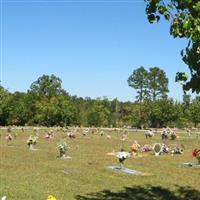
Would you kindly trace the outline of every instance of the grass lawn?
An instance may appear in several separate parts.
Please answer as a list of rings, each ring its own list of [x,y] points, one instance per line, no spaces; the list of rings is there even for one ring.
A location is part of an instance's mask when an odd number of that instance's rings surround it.
[[[194,148],[200,148],[200,140],[199,144],[195,134],[190,137],[185,133],[180,133],[178,139],[174,141],[169,141],[170,146],[180,143],[186,147],[183,155],[164,155],[156,157],[150,153],[142,153],[142,157],[130,158],[125,161],[125,166],[129,168],[152,174],[149,176],[134,176],[118,173],[107,168],[107,166],[114,165],[118,162],[116,157],[106,155],[106,153],[113,151],[111,150],[119,151],[121,144],[120,140],[121,136],[118,132],[110,132],[111,139],[107,139],[105,135],[90,134],[86,136],[79,135],[74,139],[67,138],[63,132],[56,132],[54,139],[48,140],[44,139],[45,130],[39,130],[40,136],[36,147],[39,151],[31,151],[27,149],[26,142],[30,134],[34,134],[32,129],[25,129],[25,131],[17,130],[12,130],[12,134],[17,133],[17,137],[8,146],[5,140],[6,130],[1,130],[0,147],[0,197],[7,196],[8,200],[46,200],[48,195],[53,194],[59,200],[70,200],[74,199],[81,200],[123,200],[127,199],[134,200],[174,200],[200,200],[200,169],[186,168],[180,167],[181,163],[190,161],[196,162],[191,153]],[[129,151],[129,147],[136,139],[140,145],[151,144],[162,141],[159,133],[153,138],[146,139],[141,132],[129,133],[128,140],[124,142],[125,150]],[[57,144],[65,138],[70,147],[68,154],[73,159],[61,160],[57,158],[58,153]]]

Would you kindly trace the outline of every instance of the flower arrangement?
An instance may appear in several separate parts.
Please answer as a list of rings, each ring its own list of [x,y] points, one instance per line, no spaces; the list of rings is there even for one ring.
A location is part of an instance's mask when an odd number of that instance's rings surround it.
[[[65,157],[67,149],[67,144],[64,142],[60,143],[58,146],[58,148],[60,155],[59,154],[60,158]]]
[[[146,144],[142,147],[141,151],[142,149],[142,152],[147,152],[152,151],[152,146],[147,144]]]
[[[54,196],[50,195],[49,195],[47,199],[48,200],[56,200],[56,198]]]
[[[171,140],[175,140],[177,137],[176,133],[173,131],[170,133]]]
[[[11,140],[12,142],[13,138],[11,134],[7,134],[6,137],[7,145]]]
[[[126,152],[125,152],[122,148],[120,152],[117,152],[116,156],[119,160],[120,162],[125,160],[126,158],[130,157],[130,153]]]
[[[168,153],[169,152],[169,148],[166,144],[162,144],[162,153]]]
[[[30,149],[31,149],[34,147],[32,146],[37,144],[37,137],[35,136],[30,135],[30,136],[27,141],[27,144]]]
[[[121,149],[119,153],[118,151],[116,154],[117,159],[118,158],[120,164],[120,168],[123,168],[124,161],[132,155],[128,152],[125,152],[124,149]]]
[[[44,137],[46,139],[52,139],[54,135],[52,130],[51,130],[48,132],[47,133]]]
[[[132,154],[136,154],[139,150],[140,146],[137,142],[138,141],[134,141],[134,143],[130,146],[131,152]]]
[[[178,145],[180,144],[176,145],[171,151],[171,154],[182,154],[184,150],[184,146],[182,145]]]
[[[192,153],[193,157],[195,157],[198,161],[198,165],[200,165],[200,149],[194,149]]]

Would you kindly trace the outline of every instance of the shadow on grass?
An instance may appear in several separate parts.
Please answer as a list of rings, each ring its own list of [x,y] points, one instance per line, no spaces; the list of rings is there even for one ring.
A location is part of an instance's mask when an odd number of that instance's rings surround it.
[[[148,186],[148,185],[143,187],[139,186],[131,187],[125,187],[123,191],[115,192],[113,192],[109,190],[105,190],[95,193],[91,193],[85,196],[79,196],[81,195],[76,196],[76,200],[200,200],[200,191],[194,189],[190,187],[177,187],[174,191],[158,186]]]

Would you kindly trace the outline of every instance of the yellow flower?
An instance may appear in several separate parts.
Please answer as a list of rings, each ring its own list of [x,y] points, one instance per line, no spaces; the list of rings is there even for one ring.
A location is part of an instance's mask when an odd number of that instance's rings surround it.
[[[48,200],[56,200],[56,198],[54,196],[50,195],[49,195],[47,199]]]

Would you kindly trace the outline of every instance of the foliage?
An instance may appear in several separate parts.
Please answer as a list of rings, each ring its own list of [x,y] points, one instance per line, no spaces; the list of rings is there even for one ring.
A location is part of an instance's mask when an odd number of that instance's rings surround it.
[[[108,108],[110,108],[105,104],[109,101],[105,99],[103,101],[99,98],[97,98],[91,110],[88,115],[88,125],[90,126],[94,126],[98,127],[103,126],[108,126],[109,118],[109,116],[110,112]]]
[[[144,0],[147,2],[146,11],[147,16],[150,23],[154,23],[159,21],[162,15],[170,24],[170,34],[174,37],[185,38],[189,41],[186,49],[181,51],[181,55],[184,63],[188,65],[190,72],[191,77],[192,78],[188,79],[188,75],[184,72],[178,72],[176,77],[176,81],[180,81],[183,82],[183,89],[187,91],[191,89],[193,93],[194,92],[200,93],[200,4],[199,0],[157,0]]]
[[[43,76],[38,78],[38,80],[32,83],[30,89],[30,91],[35,92],[38,96],[43,97],[51,98],[51,97],[63,94],[66,92],[62,89],[61,84],[62,82],[60,78],[59,78],[54,75],[48,76],[50,75],[43,75]]]
[[[174,103],[172,99],[161,99],[151,103],[150,117],[150,123],[152,127],[157,127],[157,128],[166,126],[171,125],[175,125],[176,121],[178,123],[179,120],[182,112],[180,104]]]
[[[12,95],[6,90],[1,86],[0,87],[0,125],[5,125],[9,122],[8,121],[9,114],[11,110],[9,104],[11,103],[12,99]]]
[[[190,118],[193,123],[194,123],[195,127],[196,127],[199,122],[200,124],[200,98],[195,98],[192,102],[189,108]]]
[[[139,101],[140,104],[137,115],[139,118],[137,121],[137,126],[140,127],[148,127],[151,123],[153,126],[157,123],[159,127],[158,123],[163,124],[163,123],[157,121],[156,123],[151,121],[153,120],[157,120],[157,116],[155,119],[150,118],[153,116],[153,110],[151,111],[151,115],[150,117],[149,105],[151,105],[151,101],[155,101],[161,99],[166,99],[167,97],[167,93],[169,92],[168,87],[168,79],[166,76],[165,72],[161,69],[157,67],[153,67],[149,69],[149,71],[144,68],[144,67],[140,67],[136,69],[135,69],[132,74],[128,79],[128,83],[130,87],[132,87],[137,90],[138,96],[136,97],[137,101]],[[161,110],[159,107],[159,117],[161,117]]]
[[[138,96],[136,98],[140,103],[144,101],[144,100],[147,96],[147,88],[148,80],[147,82],[148,73],[144,67],[142,66],[137,69],[133,71],[132,75],[129,76],[128,80],[128,84],[131,88],[132,87],[137,90]]]
[[[52,126],[72,126],[121,127],[133,127],[146,128],[151,127],[174,126],[182,127],[192,125],[197,126],[200,121],[200,102],[199,98],[191,100],[190,96],[184,95],[182,103],[176,102],[170,99],[165,96],[166,89],[163,92],[158,80],[158,85],[152,83],[151,86],[145,85],[145,92],[149,92],[149,98],[145,97],[146,99],[139,102],[121,102],[116,99],[110,101],[107,97],[94,99],[88,98],[83,98],[75,96],[70,96],[61,86],[61,81],[58,77],[52,76],[44,75],[41,81],[37,81],[33,83],[27,93],[17,92],[11,93],[0,86],[0,126],[9,125],[40,125],[49,127]],[[147,74],[148,84],[150,84],[153,78],[149,79],[151,72],[155,69],[156,72],[154,77],[158,77],[157,72],[165,77],[165,85],[168,83],[163,71],[153,67]],[[57,81],[48,82],[52,77]],[[44,90],[49,92],[43,92],[44,85],[48,88]],[[154,92],[151,91],[156,91],[156,95],[153,96]],[[37,82],[37,87],[33,86]],[[50,86],[47,84],[53,84]]]
[[[151,100],[155,101],[154,100],[167,97],[167,93],[169,92],[168,87],[168,79],[166,76],[165,72],[161,69],[157,67],[153,67],[148,70],[150,71],[147,70],[143,67],[139,67],[133,71],[132,75],[129,76],[128,81],[129,86],[132,87],[137,90],[138,96],[136,96],[136,98],[140,103],[144,101]]]
[[[166,76],[165,72],[161,69],[157,67],[152,67],[154,68],[150,68],[148,75],[148,94],[150,98],[150,99],[154,101],[160,97],[163,98],[167,97],[167,93],[169,92],[168,85],[168,78]]]
[[[25,101],[26,95],[25,93],[15,92],[12,96],[11,100],[9,104],[10,111],[9,114],[8,120],[8,124],[15,125],[23,125],[27,123],[28,119],[28,107],[26,105]]]
[[[57,96],[59,97],[53,97],[49,99],[45,98],[44,98],[41,100],[36,102],[36,112],[34,120],[36,123],[36,124],[40,123],[42,125],[49,126],[59,125],[61,126],[68,125],[72,124],[74,116],[74,110],[73,112],[74,106],[73,108],[72,102],[66,99],[62,96]]]

